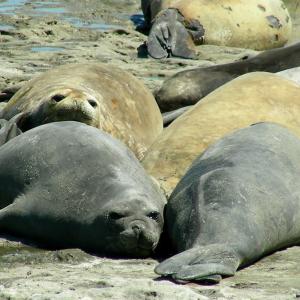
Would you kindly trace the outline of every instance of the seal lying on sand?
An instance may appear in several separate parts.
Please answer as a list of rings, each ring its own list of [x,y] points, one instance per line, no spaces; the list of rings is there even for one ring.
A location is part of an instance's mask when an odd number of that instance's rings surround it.
[[[9,119],[20,112],[24,112],[26,117],[18,124],[22,131],[50,122],[70,120],[82,122],[106,131],[125,143],[136,155],[140,159],[163,128],[161,114],[153,96],[143,83],[127,72],[110,65],[97,63],[89,64],[69,64],[52,69],[35,78],[24,85],[9,101],[1,112],[2,118]]]
[[[120,142],[109,135],[97,129],[78,122],[56,122],[40,126],[26,132],[12,139],[0,147],[0,177],[1,181],[0,192],[0,233],[7,233],[32,240],[47,246],[55,248],[68,247],[76,247],[107,255],[121,255],[141,257],[150,255],[157,245],[163,226],[163,211],[165,200],[132,153]]]
[[[155,270],[158,274],[166,276],[170,275],[177,280],[208,280],[217,282],[224,276],[232,276],[238,268],[249,265],[263,256],[280,249],[294,245],[300,244],[300,185],[299,181],[300,171],[300,139],[283,127],[275,124],[265,123],[260,123],[233,133],[223,138],[209,148],[196,160],[177,186],[167,204],[166,209],[166,218],[167,232],[177,252],[181,252],[158,265]]]
[[[267,121],[279,123],[289,128],[300,137],[300,103],[299,99],[300,91],[300,87],[295,83],[272,73],[254,72],[237,78],[214,91],[177,119],[163,131],[150,148],[142,162],[147,172],[157,179],[168,196],[175,187],[195,158],[202,153],[210,145],[218,139],[234,130],[248,126],[254,123]]]
[[[155,93],[155,97],[162,112],[171,111],[186,106],[195,104],[202,98],[214,90],[218,87],[235,78],[246,73],[257,71],[263,71],[275,73],[283,70],[300,66],[300,43],[295,44],[284,48],[269,50],[261,53],[256,56],[247,59],[226,64],[194,69],[180,72],[165,80],[161,88]]]
[[[291,36],[292,29],[291,20],[288,11],[281,0],[238,0],[240,1],[233,0],[219,1],[213,0],[209,1],[205,0],[142,0],[142,9],[147,23],[152,25],[149,35],[148,42],[148,51],[151,56],[155,58],[162,58],[170,56],[177,56],[187,58],[193,58],[195,55],[193,44],[199,44],[204,42],[207,44],[219,45],[254,49],[259,50],[274,48],[282,46],[288,41]]]

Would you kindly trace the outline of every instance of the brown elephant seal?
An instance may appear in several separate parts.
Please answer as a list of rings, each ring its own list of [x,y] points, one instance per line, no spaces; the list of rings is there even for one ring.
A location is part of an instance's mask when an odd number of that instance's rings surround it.
[[[25,116],[19,126],[23,131],[49,122],[70,120],[82,122],[100,129],[104,130],[123,142],[141,159],[144,153],[163,129],[162,118],[158,107],[153,96],[143,83],[126,71],[107,64],[93,63],[86,63],[82,64],[69,64],[57,67],[44,73],[25,84],[9,101],[1,112],[2,118],[9,119],[20,112],[24,112]]]
[[[166,223],[167,233],[177,254],[157,266],[155,270],[159,275],[172,276],[175,280],[196,281],[207,280],[217,282],[224,276],[233,276],[237,269],[251,264],[260,258],[277,250],[300,244],[300,186],[299,182],[300,172],[300,139],[285,128],[276,124],[268,123],[261,123],[237,131],[221,139],[209,148],[199,157],[195,160],[190,168],[176,187],[166,206]]]
[[[162,112],[171,111],[186,106],[194,104],[218,87],[235,78],[246,73],[258,71],[264,71],[273,73],[300,66],[300,43],[296,43],[296,44],[281,48],[264,51],[256,56],[243,60],[230,63],[188,70],[180,72],[165,80],[163,84],[159,90],[155,92],[155,98]]]
[[[177,56],[187,58],[193,58],[195,55],[193,44],[197,45],[203,43],[217,45],[264,50],[282,46],[291,38],[292,28],[291,19],[289,13],[282,0],[242,0],[238,1],[234,0],[219,1],[215,0],[142,0],[142,8],[145,18],[147,24],[151,23],[151,28],[148,40],[148,54],[154,58],[162,58],[170,56]]]
[[[0,195],[0,233],[28,239],[46,247],[57,248],[75,247],[110,256],[114,255],[143,257],[151,255],[158,243],[163,226],[163,212],[165,200],[159,190],[146,173],[134,155],[125,145],[108,134],[98,129],[79,122],[67,121],[63,122],[55,122],[39,126],[19,135],[15,131],[15,136],[0,147],[0,176],[1,180]],[[8,129],[13,125],[4,121],[3,125]],[[0,130],[1,141],[5,133]]]
[[[300,136],[300,103],[299,99],[300,91],[300,87],[295,83],[272,73],[254,72],[239,77],[217,89],[199,102],[192,108],[182,115],[166,128],[153,144],[142,162],[147,172],[158,180],[163,190],[169,195],[182,177],[194,159],[206,149],[211,144],[226,134],[254,123],[267,121],[281,124],[289,128],[298,136]]]

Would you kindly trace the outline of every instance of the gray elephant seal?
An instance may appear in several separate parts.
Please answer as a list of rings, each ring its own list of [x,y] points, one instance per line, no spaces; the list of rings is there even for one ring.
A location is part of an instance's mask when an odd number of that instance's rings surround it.
[[[246,73],[258,71],[264,71],[273,73],[300,66],[300,43],[295,44],[287,47],[265,51],[253,57],[247,59],[226,64],[194,69],[180,72],[169,78],[165,81],[160,89],[154,94],[160,109],[164,112],[175,110],[182,107],[195,104],[196,103],[205,96],[220,86],[237,77]]]
[[[23,120],[17,125],[24,131],[46,123],[61,121],[78,121],[95,127],[109,133],[126,144],[140,160],[163,128],[162,118],[156,102],[152,94],[143,83],[128,72],[108,64],[94,63],[77,63],[63,65],[52,69],[36,77],[24,84],[8,102],[0,112],[1,117],[8,120],[20,112],[24,113]],[[10,88],[8,92],[13,92],[14,88]]]
[[[300,139],[283,127],[272,123],[260,123],[244,129],[239,130],[223,138],[207,149],[205,153],[194,161],[191,167],[179,183],[170,198],[166,208],[166,214],[167,232],[177,252],[181,252],[158,265],[155,270],[158,274],[166,276],[170,275],[177,280],[206,280],[219,281],[222,276],[232,276],[237,269],[251,264],[263,256],[280,249],[300,243],[300,185],[299,181],[300,171]]]
[[[15,137],[0,147],[0,177],[1,181],[0,194],[0,233],[7,233],[34,241],[44,246],[56,248],[69,247],[76,247],[107,255],[119,255],[141,257],[149,256],[157,245],[163,225],[163,211],[165,200],[132,153],[123,144],[107,134],[97,129],[78,122],[72,122],[67,121],[47,124],[35,128]]]

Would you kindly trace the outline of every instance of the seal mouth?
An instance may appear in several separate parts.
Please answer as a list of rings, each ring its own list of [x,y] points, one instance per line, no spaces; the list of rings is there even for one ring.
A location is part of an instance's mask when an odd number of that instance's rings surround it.
[[[91,114],[80,109],[61,109],[54,112],[50,115],[46,117],[43,121],[44,124],[47,123],[59,121],[76,121],[87,124],[87,125],[91,125],[95,123],[95,119]]]
[[[125,233],[121,234],[120,237],[120,248],[124,252],[125,249],[128,256],[137,256],[141,257],[150,256],[154,251],[158,244],[158,241],[156,241],[154,236],[143,233],[145,232],[141,232],[137,233],[135,232],[127,233],[125,230]]]

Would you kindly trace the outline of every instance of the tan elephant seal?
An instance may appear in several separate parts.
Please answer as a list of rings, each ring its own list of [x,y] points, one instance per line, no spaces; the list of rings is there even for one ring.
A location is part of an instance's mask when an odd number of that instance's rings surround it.
[[[300,103],[299,99],[300,91],[300,87],[294,82],[281,77],[275,74],[262,72],[254,72],[239,77],[217,89],[177,119],[168,127],[163,132],[157,139],[148,151],[143,161],[143,165],[149,174],[156,178],[167,195],[170,195],[175,186],[182,177],[195,158],[202,153],[207,147],[220,138],[234,130],[242,128],[258,122],[275,122],[287,127],[300,137]]]
[[[159,109],[153,96],[143,83],[127,72],[111,65],[95,63],[91,64],[71,64],[60,66],[48,71],[25,84],[9,101],[2,111],[2,118],[8,119],[23,111],[25,116],[18,125],[23,131],[47,123],[57,121],[78,121],[104,130],[123,142],[141,159],[144,153],[163,129],[162,119]]]
[[[227,0],[223,1],[215,0],[142,0],[142,7],[146,21],[152,24],[148,40],[148,51],[150,55],[155,58],[161,58],[171,56],[176,56],[188,58],[195,57],[195,52],[191,40],[196,44],[202,43],[209,44],[235,47],[248,48],[259,50],[274,48],[282,46],[286,43],[291,36],[292,30],[291,19],[289,13],[282,0]]]

